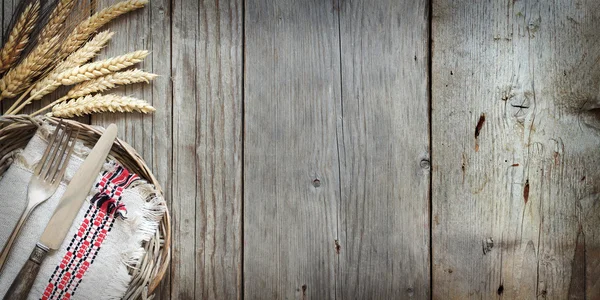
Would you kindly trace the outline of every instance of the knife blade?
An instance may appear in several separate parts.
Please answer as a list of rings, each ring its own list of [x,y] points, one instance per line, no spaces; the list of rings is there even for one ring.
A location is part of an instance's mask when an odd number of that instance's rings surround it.
[[[29,258],[11,285],[3,299],[26,299],[37,275],[40,266],[49,251],[58,249],[64,240],[103,165],[106,158],[116,138],[117,132],[116,124],[112,124],[107,127],[105,131],[75,174],[66,189],[43,233],[39,241],[36,245]]]
[[[112,146],[117,134],[117,130],[116,125],[110,124],[104,133],[73,177],[62,197],[53,215],[47,225],[40,239],[40,243],[53,250],[58,249],[67,235],[73,221],[97,177]]]

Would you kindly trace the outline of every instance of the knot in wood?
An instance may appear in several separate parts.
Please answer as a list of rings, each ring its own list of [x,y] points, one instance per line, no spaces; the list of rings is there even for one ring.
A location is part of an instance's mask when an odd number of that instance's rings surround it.
[[[494,242],[492,238],[490,236],[482,241],[482,247],[483,253],[485,256],[488,252],[492,251],[491,250],[494,246]]]
[[[430,163],[429,159],[423,158],[425,159],[421,159],[420,163],[420,167],[424,169],[429,169],[430,167]]]

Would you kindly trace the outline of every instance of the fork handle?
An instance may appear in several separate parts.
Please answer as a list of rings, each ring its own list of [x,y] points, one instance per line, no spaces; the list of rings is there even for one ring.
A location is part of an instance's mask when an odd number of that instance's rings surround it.
[[[13,244],[21,229],[27,219],[32,211],[34,207],[27,207],[23,212],[18,222],[13,230],[9,239],[0,254],[0,274],[5,264]]]
[[[29,258],[23,266],[8,290],[3,299],[6,300],[26,300],[39,271],[41,265],[47,254],[49,249],[38,243],[32,252]]]

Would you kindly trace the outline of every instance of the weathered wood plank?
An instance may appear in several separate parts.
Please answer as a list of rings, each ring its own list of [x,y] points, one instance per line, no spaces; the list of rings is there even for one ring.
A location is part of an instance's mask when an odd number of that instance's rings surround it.
[[[173,258],[171,278],[173,299],[228,299],[241,298],[241,248],[242,96],[242,3],[238,0],[225,1],[173,1],[172,59],[173,65],[173,196],[172,209],[174,221],[174,231]]]
[[[600,83],[600,31],[600,9],[598,1],[494,1],[474,4],[467,1],[433,0],[433,111],[433,298],[464,299],[504,297],[510,299],[550,298],[555,299],[598,299],[600,232],[597,225],[600,172],[597,166],[600,159],[600,119],[598,114]]]
[[[172,190],[172,174],[173,170],[172,159],[173,140],[172,135],[172,106],[171,63],[170,0],[152,0],[146,7],[123,16],[107,25],[105,29],[110,29],[116,33],[98,59],[111,57],[137,50],[145,49],[151,52],[145,60],[135,67],[160,75],[150,85],[144,84],[137,84],[116,89],[107,92],[135,97],[148,101],[158,110],[151,115],[131,114],[101,114],[92,116],[92,124],[106,126],[111,123],[116,123],[119,130],[119,137],[133,146],[152,169],[162,187],[169,205],[171,208]],[[157,299],[169,299],[169,274],[167,274],[161,287],[156,292]],[[98,0],[96,11],[116,3],[111,0]]]
[[[199,181],[196,177],[201,170],[202,161],[197,156],[203,157],[202,153],[197,154],[198,148],[197,142],[199,134],[196,128],[200,126],[197,116],[199,109],[196,84],[196,44],[198,28],[198,4],[191,1],[183,5],[172,5],[172,44],[173,116],[173,189],[172,193],[173,199],[171,208],[173,223],[173,235],[171,277],[171,298],[185,300],[194,299],[196,290],[196,265],[204,262],[196,262],[197,253],[202,255],[204,249],[196,246],[196,222],[204,222],[204,213],[197,213],[197,203],[201,204],[198,210],[203,209],[201,195],[197,190]]]
[[[245,93],[244,200],[244,299],[334,299],[338,256],[336,252],[337,229],[339,202],[338,153],[336,135],[337,112],[340,104],[340,68],[337,12],[330,1],[274,1],[250,0],[246,2]]]
[[[429,255],[429,120],[428,87],[428,1],[394,1],[390,0],[364,1],[340,1],[342,92],[342,106],[337,136],[340,155],[341,202],[339,224],[341,250],[339,272],[338,296],[343,299],[428,299],[430,294]]]
[[[156,100],[158,105],[163,102],[163,106],[170,101],[164,97],[168,89],[169,72],[168,71],[169,61],[156,56],[158,55],[168,53],[170,45],[163,40],[155,40],[152,35],[155,34],[159,35],[163,28],[158,26],[152,27],[150,21],[152,13],[150,5],[121,17],[108,24],[103,30],[108,29],[116,33],[111,40],[98,56],[97,60],[113,57],[137,50],[147,50],[154,51],[142,62],[134,67],[161,75],[150,85],[144,83],[125,86],[110,90],[104,93],[112,93],[130,96],[146,100],[150,102],[154,100],[153,93],[158,91],[159,95]],[[151,164],[153,155],[153,121],[157,119],[163,126],[171,126],[164,124],[168,111],[159,111],[154,115],[115,113],[97,114],[92,116],[92,123],[105,126],[111,123],[117,124],[119,131],[119,138],[123,139],[129,143]],[[115,3],[111,0],[99,0],[97,10],[100,10]],[[165,138],[155,141],[160,143],[167,142]],[[155,0],[152,7],[161,3]],[[161,20],[156,15],[154,21]],[[171,145],[163,145],[165,150]],[[155,67],[153,63],[159,63]],[[163,49],[152,49],[159,47]]]
[[[294,297],[333,298],[338,295],[343,298],[422,298],[429,296],[429,260],[428,197],[429,185],[427,69],[427,31],[428,9],[426,3],[359,2],[325,3],[278,3],[254,1],[247,4],[246,25],[246,70],[245,209],[245,295],[250,298],[290,298]],[[381,272],[394,276],[373,277],[373,272]],[[341,67],[338,59],[341,39]]]

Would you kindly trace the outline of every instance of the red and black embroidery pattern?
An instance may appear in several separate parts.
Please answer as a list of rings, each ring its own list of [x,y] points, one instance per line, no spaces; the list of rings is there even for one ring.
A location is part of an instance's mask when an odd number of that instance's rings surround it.
[[[120,202],[123,190],[140,177],[117,165],[112,172],[104,172],[101,179],[96,185],[98,192],[94,195],[76,234],[72,238],[65,254],[55,269],[41,298],[43,300],[70,299],[73,295],[82,280],[84,275],[94,261],[100,249],[103,242],[113,226],[115,219],[119,217],[123,218],[126,213],[125,206]]]

